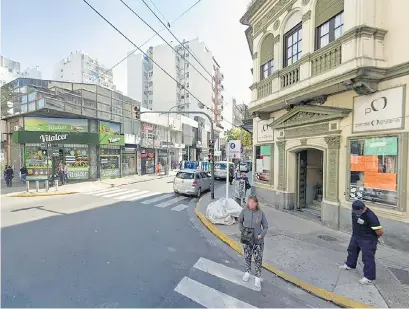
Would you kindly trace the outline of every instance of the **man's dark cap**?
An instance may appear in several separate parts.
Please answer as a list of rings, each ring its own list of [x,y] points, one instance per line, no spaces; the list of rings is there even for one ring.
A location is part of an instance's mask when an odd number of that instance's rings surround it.
[[[365,204],[360,200],[355,200],[352,205],[352,212],[358,215],[360,215],[362,214],[365,207]]]

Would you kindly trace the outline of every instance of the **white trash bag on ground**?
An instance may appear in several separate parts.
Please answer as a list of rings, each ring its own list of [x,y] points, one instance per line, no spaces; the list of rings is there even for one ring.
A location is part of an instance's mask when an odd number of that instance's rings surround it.
[[[220,198],[220,199],[211,203],[207,206],[206,213],[206,217],[214,224],[231,225],[235,223],[235,218],[238,218],[243,208],[234,200],[230,198],[226,200],[226,198]]]

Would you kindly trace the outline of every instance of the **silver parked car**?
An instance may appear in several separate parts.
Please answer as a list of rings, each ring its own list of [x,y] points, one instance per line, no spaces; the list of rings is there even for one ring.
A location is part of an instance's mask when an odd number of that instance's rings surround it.
[[[178,172],[174,179],[174,185],[173,183],[174,192],[178,194],[182,194],[191,195],[195,196],[200,197],[202,192],[210,190],[211,184],[211,178],[208,173],[200,171],[189,169],[185,169]]]

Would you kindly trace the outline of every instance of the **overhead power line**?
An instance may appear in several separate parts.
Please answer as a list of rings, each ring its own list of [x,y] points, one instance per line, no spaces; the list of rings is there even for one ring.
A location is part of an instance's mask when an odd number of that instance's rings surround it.
[[[199,0],[196,2],[187,9],[180,15],[170,23],[172,25],[186,14],[196,6],[201,0]],[[108,71],[112,70],[123,62],[136,52],[139,49],[135,49],[125,57],[122,59],[109,69],[108,70]],[[156,33],[149,38],[141,45],[140,46],[141,48],[158,35]],[[160,30],[158,31],[161,32],[167,28],[166,26]]]
[[[167,23],[168,28],[170,28],[170,26],[171,26],[169,22],[158,8],[153,1],[154,0],[149,0],[150,2],[163,18]]]
[[[158,31],[157,31],[147,22],[137,13],[126,3],[122,0],[118,0],[127,7],[134,15],[138,17],[139,21],[140,20],[159,36],[170,48],[176,52],[179,56],[184,57],[184,56],[179,53],[175,47],[174,47],[160,35]],[[192,66],[192,68],[198,72],[206,81],[212,85],[213,85],[212,81],[206,78],[201,71],[198,70],[192,63],[185,59],[185,60],[188,64]],[[149,8],[155,15],[156,16],[157,16],[153,11]],[[145,0],[141,0],[143,1]]]
[[[174,34],[169,28],[166,28],[166,29],[176,40],[184,49],[192,54],[192,56],[196,61],[204,70],[211,78],[213,77],[211,73],[207,71],[207,70],[203,65],[196,57],[192,51],[189,51],[189,50]],[[146,2],[147,1],[143,0],[142,1],[152,13],[161,23],[161,24],[165,26],[161,19],[155,13],[149,6]],[[122,0],[119,1],[123,2]]]

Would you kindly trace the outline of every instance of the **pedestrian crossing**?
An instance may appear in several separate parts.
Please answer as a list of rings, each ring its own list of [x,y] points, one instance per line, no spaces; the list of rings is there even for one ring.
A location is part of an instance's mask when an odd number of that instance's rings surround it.
[[[198,278],[193,279],[188,277],[183,277],[182,279],[175,288],[174,291],[184,296],[206,308],[258,308],[244,301],[243,299],[239,299],[216,289],[198,281]],[[221,279],[235,285],[249,289],[251,293],[260,292],[262,289],[254,287],[254,276],[247,282],[243,281],[242,278],[244,274],[243,271],[201,257],[193,267],[194,270],[198,270],[214,277],[217,279]],[[225,290],[232,290],[228,288]]]
[[[179,212],[184,210],[189,207],[187,205],[192,198],[185,196],[177,196],[173,193],[152,192],[147,190],[139,189],[111,188],[107,188],[109,189],[104,189],[87,192],[83,194],[104,198],[130,202],[137,201],[141,204],[146,205],[151,205],[158,208],[168,208],[173,211]]]

